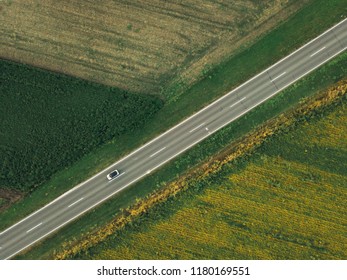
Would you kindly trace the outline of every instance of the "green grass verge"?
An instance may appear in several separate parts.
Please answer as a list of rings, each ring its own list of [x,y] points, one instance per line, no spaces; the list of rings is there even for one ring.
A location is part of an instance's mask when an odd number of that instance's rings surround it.
[[[260,124],[286,110],[296,104],[304,97],[311,96],[316,92],[327,87],[343,77],[346,70],[347,53],[341,55],[301,80],[272,99],[256,108],[252,111],[216,133],[188,151],[150,176],[135,184],[126,191],[119,194],[92,211],[86,214],[68,227],[64,228],[51,238],[45,241],[26,254],[16,257],[30,259],[51,258],[54,251],[58,249],[64,241],[73,241],[90,232],[109,221],[119,213],[119,209],[128,207],[137,198],[145,196],[148,193],[158,188],[167,182],[173,180],[179,176],[179,174],[184,174],[190,167],[195,166],[212,156],[236,139],[255,128]],[[90,221],[95,221],[91,225]]]
[[[16,204],[5,212],[0,214],[1,223],[0,228],[3,229],[51,200],[68,189],[87,178],[130,151],[184,118],[247,79],[274,62],[341,20],[341,16],[345,14],[346,9],[343,1],[323,1],[319,0],[306,7],[251,46],[244,46],[244,51],[233,57],[224,64],[213,70],[198,84],[190,89],[175,102],[167,103],[159,113],[157,118],[144,126],[143,130],[130,134],[123,135],[120,140],[120,145],[115,146],[111,143],[107,144],[92,154],[86,156],[67,170],[57,173],[52,180],[23,200],[20,204]],[[193,156],[188,154],[188,157],[182,157],[156,174],[144,180],[118,196],[119,199],[114,199],[107,202],[102,206],[88,214],[77,222],[68,230],[71,234],[67,233],[65,229],[61,230],[60,239],[55,244],[65,240],[73,239],[112,219],[119,208],[125,208],[137,197],[142,197],[165,182],[171,180],[180,172],[190,165],[194,165]],[[244,132],[258,124],[253,120],[242,130],[236,128],[234,132]],[[35,256],[45,256],[45,250],[53,245],[43,245],[41,253]],[[268,49],[272,49],[270,57],[262,53]],[[275,107],[273,113],[275,114],[284,108]],[[94,225],[88,225],[91,218],[96,221]],[[252,120],[255,113],[250,113],[247,118]],[[293,103],[288,103],[288,107],[299,99],[293,98]],[[214,151],[222,148],[222,142]],[[337,73],[337,77],[330,80],[336,80],[341,73]],[[269,117],[273,116],[269,112],[265,112]],[[304,26],[302,22],[311,22]],[[240,134],[234,134],[233,140]],[[196,158],[206,157],[201,155]],[[143,188],[137,188],[140,184]],[[178,167],[173,169],[172,166]]]

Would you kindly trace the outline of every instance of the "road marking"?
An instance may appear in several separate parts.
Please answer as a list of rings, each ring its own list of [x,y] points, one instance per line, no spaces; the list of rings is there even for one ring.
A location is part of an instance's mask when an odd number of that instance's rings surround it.
[[[236,105],[241,102],[245,99],[247,98],[245,97],[244,97],[238,101],[230,106],[230,108],[234,107]]]
[[[206,123],[203,123],[199,125],[193,129],[188,132],[190,133],[194,131],[204,125]]]
[[[38,213],[42,211],[47,207],[51,205],[70,193],[81,187],[85,184],[98,176],[114,166],[125,160],[131,156],[149,145],[162,137],[168,133],[196,116],[217,103],[226,98],[239,89],[243,87],[250,82],[274,67],[287,59],[298,52],[302,49],[311,44],[340,25],[347,21],[347,17],[321,34],[305,44],[296,50],[261,72],[237,87],[233,89],[229,92],[223,96],[211,103],[197,112],[176,125],[163,133],[132,152],[126,156],[120,159],[112,165],[107,167],[101,171],[90,178],[82,182],[63,194],[41,208],[35,211],[23,219],[6,229],[2,232],[0,234],[1,235],[33,216]],[[331,58],[335,56],[334,54]],[[342,49],[345,50],[345,48]]]
[[[163,148],[149,156],[150,157],[152,157],[159,153],[165,149],[167,148],[165,147]]]
[[[42,221],[41,223],[28,230],[27,233],[28,233],[41,225],[42,225]]]
[[[325,46],[323,47],[314,53],[309,56],[312,57],[326,48]]]
[[[68,208],[79,202],[84,199],[83,197],[81,198],[68,206]]]
[[[287,73],[285,72],[282,73],[276,77],[272,79],[272,82],[284,75]]]

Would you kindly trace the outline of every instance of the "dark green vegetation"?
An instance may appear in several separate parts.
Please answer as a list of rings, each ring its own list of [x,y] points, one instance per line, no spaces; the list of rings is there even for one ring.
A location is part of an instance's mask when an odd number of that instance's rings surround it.
[[[119,136],[138,129],[162,107],[162,101],[156,97],[132,94],[104,86],[73,78],[36,69],[30,67],[1,60],[0,93],[1,104],[0,109],[0,129],[1,133],[0,144],[0,187],[6,187],[19,189],[23,191],[34,191],[35,187],[45,182],[58,171],[67,167],[97,147],[112,139],[116,147]]]
[[[203,80],[183,94],[174,102],[167,103],[157,115],[141,129],[121,136],[117,145],[110,143],[83,158],[67,170],[57,173],[48,183],[44,184],[22,202],[0,215],[1,223],[0,228],[4,228],[48,202],[55,197],[111,163],[118,157],[135,148],[176,123],[183,118],[202,107],[213,99],[223,94],[252,76],[274,62],[341,20],[341,15],[345,14],[346,9],[343,1],[323,1],[319,0],[304,8],[294,16],[251,46],[243,46],[244,51],[233,57],[224,64],[206,73]],[[66,240],[73,240],[105,223],[117,214],[118,209],[127,207],[135,198],[144,196],[164,183],[171,180],[192,166],[211,156],[231,141],[242,135],[267,119],[272,117],[297,103],[301,97],[311,95],[315,90],[323,88],[341,78],[346,57],[341,57],[327,67],[323,68],[310,77],[298,83],[296,87],[286,91],[226,128],[151,176],[86,215],[68,228],[63,229],[53,238],[44,242],[40,246],[24,257],[31,258],[49,258],[53,248],[59,248],[59,244]],[[264,51],[268,51],[266,55],[262,55]],[[309,21],[311,24],[302,24]]]

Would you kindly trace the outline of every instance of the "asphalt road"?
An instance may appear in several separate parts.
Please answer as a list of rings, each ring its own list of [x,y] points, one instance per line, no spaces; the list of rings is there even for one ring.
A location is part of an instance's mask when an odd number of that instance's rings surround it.
[[[243,115],[266,100],[270,98],[302,77],[347,49],[347,20],[344,20],[299,49],[270,67],[187,119],[138,149],[114,164],[61,196],[55,200],[11,227],[0,233],[0,259],[8,259],[55,231],[118,192],[144,177],[170,160],[204,139],[214,132]],[[117,168],[122,173],[119,177],[111,181],[107,181],[106,174]]]

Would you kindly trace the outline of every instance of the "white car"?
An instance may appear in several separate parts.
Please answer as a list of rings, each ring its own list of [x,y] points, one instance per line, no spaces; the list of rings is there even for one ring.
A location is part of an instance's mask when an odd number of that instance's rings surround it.
[[[107,175],[107,178],[108,180],[112,180],[120,175],[120,172],[117,170],[115,170],[113,171]]]

